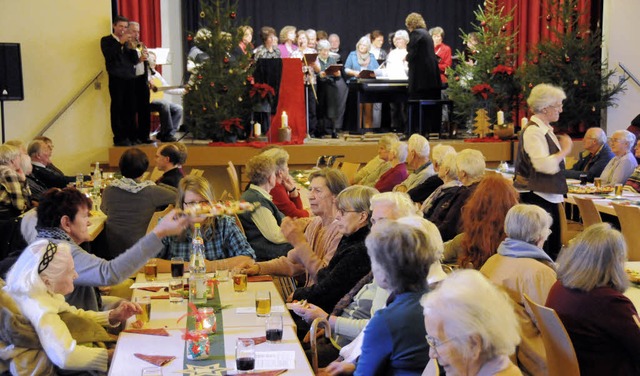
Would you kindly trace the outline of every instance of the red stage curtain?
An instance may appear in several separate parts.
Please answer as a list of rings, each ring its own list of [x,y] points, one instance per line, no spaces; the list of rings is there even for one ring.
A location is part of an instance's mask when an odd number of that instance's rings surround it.
[[[140,24],[141,32],[141,41],[149,48],[157,48],[162,46],[161,25],[160,0],[118,0],[118,13],[131,21],[135,21]]]
[[[278,98],[278,104],[276,113],[272,118],[269,133],[269,139],[275,142],[278,138],[278,130],[281,126],[281,119],[282,111],[286,111],[288,116],[288,124],[291,129],[291,143],[296,144],[302,144],[306,135],[306,117],[304,88],[302,68],[302,63],[300,59],[287,59],[282,59],[282,74]]]
[[[526,58],[527,52],[535,48],[539,41],[554,37],[551,28],[562,28],[562,20],[554,18],[550,21],[547,20],[547,15],[557,13],[551,9],[550,0],[498,0],[497,2],[500,6],[504,6],[505,13],[514,8],[514,18],[508,27],[509,32],[517,31],[516,39],[517,65],[521,65]],[[582,13],[578,22],[581,28],[589,29],[591,6],[589,0],[579,0],[578,5],[579,13]]]

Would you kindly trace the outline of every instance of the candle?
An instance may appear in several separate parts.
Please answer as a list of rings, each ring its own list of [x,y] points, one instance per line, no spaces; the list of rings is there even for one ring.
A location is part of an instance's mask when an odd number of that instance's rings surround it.
[[[500,110],[500,111],[497,112],[497,124],[501,126],[502,125],[504,124],[504,112]]]
[[[288,116],[286,112],[284,111],[283,110],[281,117],[281,127],[284,128],[288,127]]]
[[[255,122],[253,127],[254,137],[259,137],[261,134],[261,124],[257,122]]]
[[[524,128],[528,122],[528,121],[527,117],[523,117],[521,120],[521,128]]]

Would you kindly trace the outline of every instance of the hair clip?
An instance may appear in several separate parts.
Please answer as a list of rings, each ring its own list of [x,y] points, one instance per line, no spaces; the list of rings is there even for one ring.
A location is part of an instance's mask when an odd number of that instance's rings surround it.
[[[38,275],[46,269],[53,259],[53,258],[57,251],[57,246],[56,244],[52,242],[48,242],[46,249],[43,255],[43,257],[38,267]]]

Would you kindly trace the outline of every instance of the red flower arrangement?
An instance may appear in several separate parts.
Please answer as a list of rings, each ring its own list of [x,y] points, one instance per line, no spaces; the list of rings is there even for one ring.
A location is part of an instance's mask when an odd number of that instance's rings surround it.
[[[479,84],[474,86],[471,88],[471,92],[475,95],[479,95],[483,97],[484,100],[488,99],[489,94],[493,94],[495,93],[494,89],[488,84],[484,83],[483,84]]]
[[[237,118],[232,118],[224,120],[220,123],[222,127],[226,132],[231,133],[232,133],[232,127],[234,127],[238,129],[244,129],[244,128],[241,123],[241,119],[236,117]]]
[[[498,65],[492,70],[492,74],[494,75],[500,73],[502,73],[508,75],[513,75],[515,71],[516,70],[512,67],[503,65]]]
[[[269,84],[263,83],[254,83],[251,88],[249,94],[252,99],[256,94],[260,95],[261,98],[264,99],[268,96],[274,96],[275,92],[273,88]]]

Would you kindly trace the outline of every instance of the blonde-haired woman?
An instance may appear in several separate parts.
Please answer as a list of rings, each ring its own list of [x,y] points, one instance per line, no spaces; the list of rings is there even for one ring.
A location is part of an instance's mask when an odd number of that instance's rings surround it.
[[[296,27],[294,26],[288,25],[283,27],[280,31],[279,36],[279,41],[278,48],[280,51],[281,58],[289,58],[294,51],[298,50],[298,47],[295,42],[296,40]]]
[[[362,185],[373,186],[379,180],[380,176],[392,167],[391,163],[389,161],[389,155],[394,144],[399,141],[397,135],[393,134],[386,134],[379,139],[378,146],[378,154],[372,159],[362,168],[357,172],[352,183]]]
[[[193,223],[201,223],[201,232],[204,242],[206,260],[212,261],[217,260],[224,260],[229,267],[242,266],[253,263],[256,254],[245,238],[233,217],[225,215],[211,217],[198,217]],[[176,209],[184,210],[197,205],[211,205],[215,202],[209,182],[203,177],[188,175],[179,182],[176,202]],[[181,235],[162,238],[164,248],[158,257],[168,260],[174,257],[181,257],[184,261],[188,261],[190,256],[190,248],[193,236],[193,226],[191,226]],[[216,265],[220,266],[221,262],[207,262],[207,270],[216,270]],[[168,263],[161,263],[160,270],[169,269]]]

